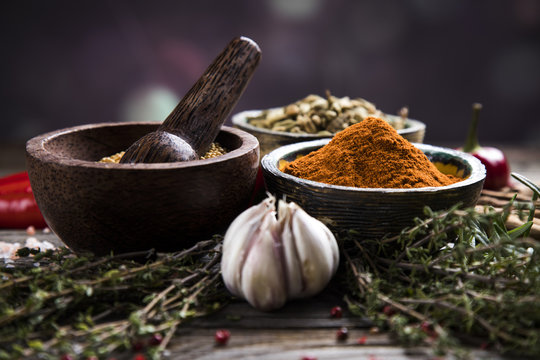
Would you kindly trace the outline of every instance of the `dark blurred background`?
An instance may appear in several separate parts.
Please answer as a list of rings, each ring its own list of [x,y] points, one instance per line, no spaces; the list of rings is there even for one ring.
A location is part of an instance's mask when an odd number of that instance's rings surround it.
[[[114,1],[22,1],[3,2],[1,14],[1,122],[0,143],[22,143],[40,133],[84,123],[163,119],[228,42],[236,35],[247,35],[259,44],[263,53],[262,61],[249,86],[234,111],[280,106],[293,102],[311,93],[322,94],[328,88],[335,96],[365,97],[387,113],[395,113],[403,106],[410,107],[410,116],[428,124],[425,142],[434,144],[463,143],[467,129],[473,101],[484,104],[480,122],[480,140],[485,145],[502,143],[539,146],[540,139],[540,0],[491,0],[388,0],[382,1],[342,0]]]

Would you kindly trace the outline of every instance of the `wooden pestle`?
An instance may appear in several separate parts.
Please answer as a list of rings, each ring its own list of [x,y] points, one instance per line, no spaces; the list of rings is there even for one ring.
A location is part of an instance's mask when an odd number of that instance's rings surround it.
[[[159,127],[157,131],[147,134],[130,146],[121,159],[120,163],[161,163],[193,160],[197,159],[207,151],[219,132],[221,127],[241,96],[253,74],[259,62],[261,55],[258,45],[253,41],[245,37],[239,37],[232,40],[216,58],[203,74]]]

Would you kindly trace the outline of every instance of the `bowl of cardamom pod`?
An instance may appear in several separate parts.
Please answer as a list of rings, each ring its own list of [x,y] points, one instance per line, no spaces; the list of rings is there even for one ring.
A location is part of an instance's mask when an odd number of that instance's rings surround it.
[[[385,121],[379,118],[370,117],[359,123],[351,126],[335,135],[332,139],[321,139],[282,146],[263,157],[261,164],[267,190],[279,198],[283,197],[300,205],[307,212],[325,223],[335,232],[355,230],[360,237],[376,239],[398,234],[406,227],[414,225],[414,219],[424,217],[426,206],[434,211],[459,206],[466,207],[473,206],[479,198],[485,177],[485,168],[479,160],[468,154],[456,150],[418,143],[410,143]]]
[[[262,156],[281,146],[298,142],[332,137],[338,132],[350,126],[358,123],[370,116],[382,118],[398,131],[398,133],[411,142],[422,143],[425,135],[426,126],[423,122],[408,118],[408,108],[402,108],[399,115],[393,115],[384,113],[376,107],[373,103],[361,98],[337,97],[327,92],[326,97],[313,94],[309,95],[302,99],[285,106],[261,110],[246,110],[232,116],[232,125],[256,136],[259,141]]]
[[[255,137],[239,129],[223,126],[210,150],[199,159],[185,162],[155,163],[119,163],[120,154],[142,136],[156,130],[160,124],[148,122],[135,123],[107,123],[83,125],[55,131],[35,137],[27,142],[26,151],[29,176],[36,201],[48,225],[69,248],[79,253],[90,252],[97,255],[143,251],[153,248],[158,251],[177,251],[193,245],[198,241],[225,231],[232,220],[249,205],[259,166],[259,145]]]

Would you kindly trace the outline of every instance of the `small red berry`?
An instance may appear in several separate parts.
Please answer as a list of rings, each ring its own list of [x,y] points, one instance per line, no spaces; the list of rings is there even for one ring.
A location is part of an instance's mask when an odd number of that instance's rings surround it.
[[[143,350],[144,348],[145,347],[143,342],[139,340],[133,343],[132,344],[132,349],[134,352],[138,352]]]
[[[143,354],[136,354],[133,359],[134,360],[147,360],[146,356]]]
[[[340,306],[335,306],[330,310],[331,317],[336,318],[341,318],[343,314],[342,309]]]
[[[317,358],[313,356],[304,356],[300,359],[303,360],[317,360]]]
[[[429,322],[425,321],[421,323],[420,327],[423,332],[431,338],[437,338],[438,335],[434,330],[432,326]]]
[[[422,322],[420,326],[422,331],[426,332],[426,333],[430,331],[431,327],[429,323],[430,322],[425,321],[423,322]]]
[[[361,336],[363,337],[360,337],[357,341],[358,344],[363,345],[366,343],[367,337],[365,336]]]
[[[391,306],[390,305],[386,305],[385,307],[384,305],[383,312],[384,314],[390,317],[396,313],[395,309]]]
[[[148,342],[150,346],[157,346],[161,344],[163,340],[163,338],[161,334],[157,333],[151,336]]]
[[[342,341],[346,340],[348,337],[348,330],[346,327],[342,327],[336,332],[336,336],[337,340]]]
[[[65,354],[63,355],[62,355],[60,359],[63,360],[73,360],[73,357],[69,354]]]
[[[228,330],[220,329],[222,330],[217,330],[215,334],[215,339],[216,343],[220,345],[224,345],[227,344],[231,334],[230,333]]]

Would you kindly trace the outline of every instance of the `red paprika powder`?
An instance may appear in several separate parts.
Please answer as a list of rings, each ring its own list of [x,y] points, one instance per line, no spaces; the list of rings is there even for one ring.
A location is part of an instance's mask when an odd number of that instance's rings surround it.
[[[370,117],[357,124],[353,125],[338,133],[334,137],[327,145],[286,165],[283,171],[294,176],[327,184],[367,188],[411,188],[444,186],[460,181],[460,178],[441,173],[422,151],[416,148],[384,120],[374,117]]]

